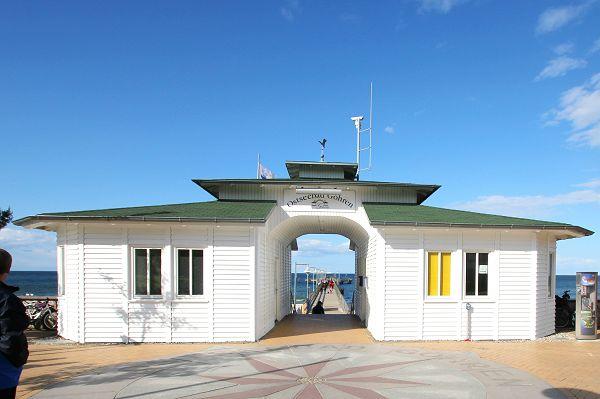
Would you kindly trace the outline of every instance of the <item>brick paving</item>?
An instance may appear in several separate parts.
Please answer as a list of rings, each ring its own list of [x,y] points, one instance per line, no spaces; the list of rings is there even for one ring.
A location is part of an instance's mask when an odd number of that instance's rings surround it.
[[[544,340],[540,341],[505,342],[412,342],[384,343],[393,347],[418,348],[429,350],[471,352],[482,358],[526,371],[560,389],[568,398],[585,399],[600,398],[600,341],[561,341]],[[152,344],[122,345],[74,344],[67,341],[40,340],[32,343],[30,360],[24,371],[17,395],[18,398],[27,398],[51,385],[78,375],[88,373],[100,367],[175,356],[203,351],[218,346],[213,344]],[[357,320],[339,315],[315,315],[299,320],[295,318],[285,319],[259,343],[233,345],[234,347],[245,348],[314,343],[357,344],[373,343],[372,338]]]

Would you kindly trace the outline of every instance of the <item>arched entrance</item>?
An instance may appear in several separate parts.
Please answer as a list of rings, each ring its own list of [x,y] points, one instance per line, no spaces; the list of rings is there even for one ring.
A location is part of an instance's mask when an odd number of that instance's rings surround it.
[[[293,216],[283,214],[279,223],[269,229],[268,233],[264,233],[264,238],[259,238],[259,250],[257,262],[257,312],[256,325],[257,337],[263,337],[279,322],[291,313],[292,306],[290,285],[292,244],[298,237],[308,234],[337,234],[348,238],[355,253],[355,263],[354,267],[355,275],[354,310],[353,314],[347,315],[339,315],[337,322],[332,321],[342,327],[358,328],[363,323],[368,327],[372,309],[374,287],[369,288],[366,282],[370,245],[369,227],[346,215],[326,215],[304,214]],[[359,276],[363,284],[358,284]],[[322,325],[325,329],[329,327]]]

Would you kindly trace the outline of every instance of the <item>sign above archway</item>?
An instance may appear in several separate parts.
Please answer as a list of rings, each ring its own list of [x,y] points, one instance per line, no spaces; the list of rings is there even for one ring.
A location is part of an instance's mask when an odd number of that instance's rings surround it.
[[[321,193],[316,191],[307,193],[299,193],[295,190],[285,190],[283,208],[292,211],[320,211],[333,210],[356,211],[356,193],[353,191],[341,191],[338,193],[325,192]]]

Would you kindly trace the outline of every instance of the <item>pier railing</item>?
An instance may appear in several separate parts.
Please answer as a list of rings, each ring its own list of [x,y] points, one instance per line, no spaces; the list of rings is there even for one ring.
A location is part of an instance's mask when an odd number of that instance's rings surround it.
[[[27,295],[23,296],[19,296],[25,306],[27,306],[31,303],[33,302],[44,301],[48,301],[48,303],[56,309],[58,309],[58,301],[56,296],[32,296]]]

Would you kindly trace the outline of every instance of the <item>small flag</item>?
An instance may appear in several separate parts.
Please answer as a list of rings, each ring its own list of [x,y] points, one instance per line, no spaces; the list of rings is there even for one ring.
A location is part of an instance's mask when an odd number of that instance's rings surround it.
[[[262,179],[273,179],[275,176],[271,170],[267,168],[259,162],[258,166],[259,172],[259,178]]]

